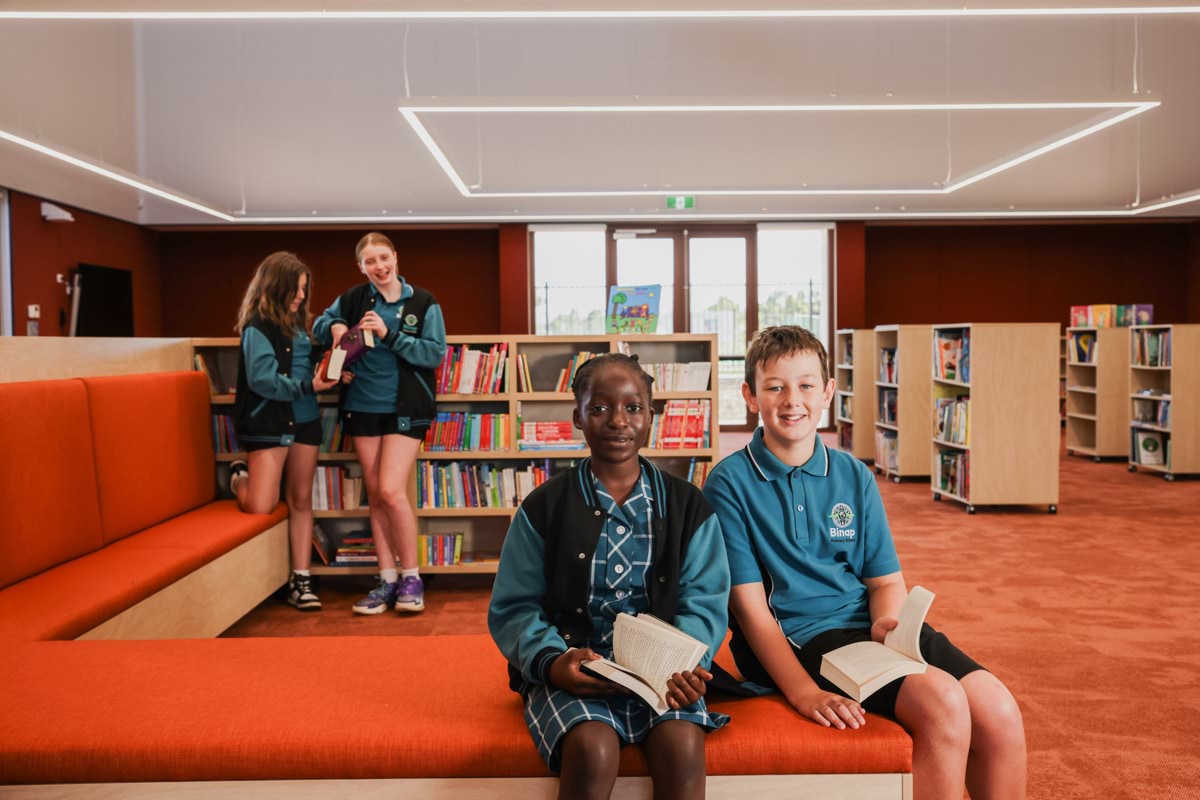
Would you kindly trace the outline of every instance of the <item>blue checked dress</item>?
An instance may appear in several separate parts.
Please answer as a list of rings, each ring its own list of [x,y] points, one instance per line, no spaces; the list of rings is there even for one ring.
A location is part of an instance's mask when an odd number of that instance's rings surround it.
[[[594,632],[586,645],[599,654],[611,658],[614,620],[619,613],[637,614],[649,610],[649,599],[646,587],[652,573],[652,496],[644,468],[639,481],[623,505],[618,504],[595,476],[591,476],[596,493],[607,514],[593,559],[589,604]],[[616,730],[623,745],[643,741],[655,725],[668,720],[692,721],[710,732],[729,722],[729,716],[707,711],[704,697],[685,709],[671,710],[660,716],[634,695],[615,695],[599,698],[582,698],[548,685],[526,683],[521,692],[525,706],[525,718],[540,755],[552,771],[558,772],[560,767],[560,741],[575,724],[587,721],[603,722]]]

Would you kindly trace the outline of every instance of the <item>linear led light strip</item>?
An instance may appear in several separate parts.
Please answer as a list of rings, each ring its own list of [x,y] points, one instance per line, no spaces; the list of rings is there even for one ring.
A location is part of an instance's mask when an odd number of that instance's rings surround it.
[[[0,130],[0,139],[28,148],[42,154],[158,197],[210,215],[227,222],[236,221],[235,217],[202,204],[175,193],[168,191],[121,173],[98,165],[91,162],[48,147],[16,135]]]
[[[553,198],[662,196],[669,193],[659,190],[500,192],[474,192],[467,186],[429,132],[417,117],[417,113],[542,114],[586,113],[821,112],[837,113],[911,111],[1048,110],[1084,110],[1097,109],[1122,112],[1095,122],[1090,120],[1063,136],[997,164],[968,174],[939,188],[887,187],[859,189],[671,189],[671,194],[715,196],[852,196],[875,195],[942,195],[951,193],[1086,137],[1160,105],[1157,101],[1140,102],[952,103],[887,104],[673,105],[634,104],[630,105],[582,105],[406,106],[398,109],[461,195],[470,198]]]
[[[125,20],[196,21],[305,20],[309,21],[394,19],[399,20],[521,20],[696,19],[867,18],[950,18],[1169,15],[1200,13],[1200,6],[1123,6],[1116,7],[975,8],[853,9],[767,9],[755,10],[711,9],[515,10],[480,11],[473,10],[295,11],[0,11],[0,20]]]

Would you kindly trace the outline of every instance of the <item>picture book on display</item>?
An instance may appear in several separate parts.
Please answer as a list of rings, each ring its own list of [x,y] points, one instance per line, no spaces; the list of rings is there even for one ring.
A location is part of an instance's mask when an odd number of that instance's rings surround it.
[[[319,365],[320,374],[327,380],[339,380],[342,370],[349,366],[364,356],[368,349],[375,347],[375,336],[371,330],[363,329],[358,324],[348,329],[339,341],[337,346],[326,352]]]
[[[836,685],[857,702],[861,702],[887,684],[905,675],[925,673],[927,665],[920,651],[919,639],[925,617],[935,595],[919,585],[912,588],[898,615],[898,625],[887,633],[883,644],[872,641],[858,642],[841,647],[826,654],[822,657],[821,675]]]
[[[666,700],[667,684],[673,674],[693,670],[707,651],[707,646],[675,627],[648,614],[632,615],[619,613],[614,623],[613,659],[600,659],[582,662],[582,667],[590,672],[627,688],[640,697],[660,716],[670,710]]]
[[[612,334],[656,333],[661,295],[661,284],[640,286],[614,286],[610,288],[607,311],[606,332]]]

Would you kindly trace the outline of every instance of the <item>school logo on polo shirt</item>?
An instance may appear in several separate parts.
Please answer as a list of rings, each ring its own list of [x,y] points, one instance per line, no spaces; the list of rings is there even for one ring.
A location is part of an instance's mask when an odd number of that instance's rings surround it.
[[[851,507],[847,503],[839,502],[831,510],[829,517],[833,524],[829,529],[829,536],[832,541],[843,541],[850,542],[854,541],[856,533],[855,529],[849,527],[853,522],[855,516]]]
[[[410,313],[403,318],[404,326],[404,330],[407,332],[412,332],[416,330],[417,321],[417,315]]]

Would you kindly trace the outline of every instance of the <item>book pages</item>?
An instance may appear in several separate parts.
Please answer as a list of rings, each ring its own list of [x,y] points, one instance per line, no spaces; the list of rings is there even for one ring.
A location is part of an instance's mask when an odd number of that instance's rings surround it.
[[[620,613],[614,624],[614,656],[615,660],[641,676],[658,691],[664,691],[668,681],[673,674],[693,669],[707,649],[705,645],[675,628],[648,615],[636,617]]]
[[[915,586],[911,590],[899,613],[897,626],[885,636],[884,645],[906,655],[921,663],[926,663],[920,652],[919,639],[924,621],[934,597],[933,593],[919,586]]]

